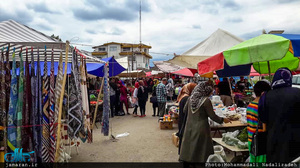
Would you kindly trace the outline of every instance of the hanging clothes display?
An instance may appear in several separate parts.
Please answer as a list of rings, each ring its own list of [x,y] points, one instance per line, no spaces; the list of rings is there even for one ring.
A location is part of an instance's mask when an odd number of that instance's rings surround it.
[[[10,98],[9,102],[8,121],[8,131],[7,129],[8,142],[7,140],[8,146],[10,151],[14,151],[16,147],[17,143],[17,135],[16,125],[17,127],[16,118],[16,109],[18,97],[17,79],[16,72],[16,65],[15,52],[15,48],[12,55],[13,62],[12,66],[11,85]]]
[[[30,114],[32,113],[31,102],[32,98],[31,89],[31,80],[29,70],[28,51],[27,47],[26,49],[26,55],[25,72],[24,99],[23,103],[24,103],[23,113],[22,117],[22,125],[24,126],[31,125],[30,120],[31,119]],[[31,152],[32,150],[32,127],[22,127],[22,147],[24,152]]]
[[[49,160],[50,135],[49,120],[49,101],[48,97],[49,89],[49,83],[48,72],[47,59],[46,48],[45,46],[44,57],[44,69],[43,76],[42,95],[43,104],[42,117],[42,152],[41,150],[42,160],[44,162],[48,162]]]
[[[31,116],[30,125],[32,125],[33,144],[33,150],[38,150],[38,138],[37,140],[38,134],[38,128],[35,126],[33,125],[36,125],[38,119],[37,104],[37,95],[38,97],[37,90],[37,75],[35,74],[35,70],[34,66],[31,66],[31,92],[32,98],[31,105],[32,109]],[[35,63],[34,62],[33,48],[31,48],[31,65]],[[37,152],[36,152],[34,153],[33,154],[33,161],[37,161]]]
[[[108,136],[109,134],[109,123],[110,105],[110,94],[108,80],[108,73],[109,75],[108,68],[108,63],[106,63],[104,67],[104,79],[103,94],[104,92],[103,106],[102,129],[102,134],[103,132],[104,136]]]
[[[55,158],[55,153],[53,149],[55,149],[55,137],[54,139],[55,134],[54,129],[54,125],[56,120],[55,119],[55,101],[54,86],[55,82],[54,71],[54,59],[53,48],[52,50],[51,55],[51,59],[50,76],[50,88],[49,97],[50,103],[49,108],[50,108],[49,112],[50,130],[50,139],[49,156],[49,162],[53,162]]]
[[[85,62],[81,56],[80,74],[81,76],[81,87],[82,99],[82,103],[84,118],[84,131],[85,131],[88,142],[88,143],[92,143],[92,135],[90,125],[91,127],[90,123],[89,108],[88,95],[86,83],[86,66]],[[84,140],[83,142],[85,142]]]
[[[5,72],[4,55],[4,48],[3,48],[1,53],[0,68],[0,78],[1,82],[0,101],[0,127],[3,127],[0,130],[0,148],[5,149],[5,131],[6,115],[5,108],[6,103],[5,101],[6,97],[5,92],[6,92],[5,85]]]
[[[19,67],[20,71],[19,80],[18,97],[17,105],[16,109],[17,109],[16,113],[17,115],[16,114],[17,123],[16,121],[17,129],[17,148],[21,148],[21,137],[22,119],[23,108],[24,90],[24,68],[22,52],[22,47],[21,50],[19,54],[20,62]]]
[[[79,137],[79,133],[80,131],[81,135],[85,135],[83,128],[83,119],[82,106],[80,84],[80,78],[78,68],[78,62],[77,53],[73,49],[72,58],[71,75],[70,79],[69,98],[69,108],[68,113],[69,117],[68,124],[68,132],[69,136],[71,139]],[[80,137],[83,138],[85,137]]]

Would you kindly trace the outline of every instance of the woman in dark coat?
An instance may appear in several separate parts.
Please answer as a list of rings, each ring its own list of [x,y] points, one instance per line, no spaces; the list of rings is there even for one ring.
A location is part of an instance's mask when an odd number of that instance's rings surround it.
[[[146,103],[148,98],[148,94],[147,89],[144,85],[144,83],[141,79],[139,82],[139,84],[138,95],[137,95],[139,107],[140,107],[141,116],[139,117],[145,117]]]
[[[266,162],[283,162],[287,163],[292,161],[300,156],[300,92],[300,88],[292,88],[292,75],[290,70],[286,68],[281,68],[276,71],[273,80],[271,87],[273,88],[262,96],[259,102],[258,113],[259,118],[261,122],[265,123],[266,127],[267,135],[267,143]]]
[[[189,97],[183,111],[187,111],[188,113],[187,119],[180,152],[180,160],[186,163],[197,163],[201,162],[202,163],[207,161],[209,155],[214,154],[213,145],[211,134],[210,126],[208,122],[208,117],[214,121],[220,124],[224,122],[227,123],[231,121],[227,119],[219,117],[214,113],[213,107],[211,102],[208,97],[212,94],[213,90],[211,86],[206,82],[200,82],[194,89],[191,96]]]

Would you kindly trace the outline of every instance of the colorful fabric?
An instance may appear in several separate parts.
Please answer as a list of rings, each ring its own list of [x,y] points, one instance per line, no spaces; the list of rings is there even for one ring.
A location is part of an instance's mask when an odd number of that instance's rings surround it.
[[[109,83],[108,79],[109,73],[108,65],[107,62],[104,66],[104,81],[103,92],[104,96],[103,103],[103,111],[102,124],[102,128],[101,132],[105,135],[103,136],[108,136],[109,134],[109,120],[110,110],[110,106]]]
[[[4,55],[4,47],[2,50],[0,64],[0,78],[1,82],[0,101],[0,126],[4,127],[5,129],[6,115],[5,106],[6,104],[5,99],[6,99],[5,78],[5,72]],[[0,133],[0,148],[4,147],[5,149],[5,130],[1,130]]]
[[[36,82],[37,82],[37,76],[35,73],[35,71],[34,66],[31,66],[31,94],[32,96],[31,101],[32,109],[31,116],[30,125],[36,125],[38,116],[37,107],[37,97],[38,95],[37,90],[37,86],[38,86]],[[33,155],[33,161],[37,161],[38,144],[38,127],[32,127],[33,143],[33,150],[36,151]],[[31,65],[34,65],[34,61],[33,48],[31,48]]]
[[[82,101],[80,86],[80,78],[78,68],[78,62],[77,53],[73,49],[72,60],[71,75],[70,79],[69,100],[69,107],[68,111],[69,119],[68,124],[69,132],[69,136],[71,139],[80,137],[79,136],[79,132],[83,135],[84,135],[83,124]]]
[[[16,68],[15,49],[15,47],[12,56],[13,62],[12,66],[11,85],[10,98],[9,102],[8,121],[8,131],[7,129],[8,142],[7,140],[8,146],[10,151],[14,151],[17,145],[17,131],[16,127],[17,125],[16,121],[17,117],[17,109],[18,92],[17,83]]]
[[[55,111],[55,101],[54,86],[55,82],[54,69],[54,57],[53,50],[52,48],[51,59],[50,77],[50,88],[49,97],[50,103],[49,107],[50,109],[49,113],[50,129],[50,140],[49,157],[49,162],[54,162],[55,158],[55,137],[56,131],[55,133],[54,125],[56,120]]]
[[[31,87],[31,81],[29,71],[28,51],[28,49],[26,49],[26,50],[26,54],[25,73],[25,78],[24,97],[24,102],[23,100],[24,105],[22,119],[22,124],[23,126],[27,125],[31,125],[30,120],[31,119],[30,115],[32,112],[31,104],[32,100]],[[24,152],[30,152],[33,150],[32,147],[32,127],[23,127],[22,130],[22,147]]]
[[[250,163],[265,163],[266,161],[266,155],[255,156],[253,155],[249,152],[250,160]],[[248,147],[249,151],[251,150],[251,146],[252,142],[248,142]],[[258,167],[263,167],[261,166],[260,166]]]
[[[163,103],[167,101],[167,93],[166,86],[162,83],[161,83],[157,85],[156,92],[157,100],[159,103]]]
[[[16,114],[17,112],[16,120],[17,118],[17,148],[21,148],[21,134],[22,118],[23,108],[24,90],[24,66],[22,52],[22,48],[21,51],[19,54],[20,59],[20,63],[19,70],[20,68],[19,83],[18,94],[17,109]]]
[[[42,96],[43,104],[42,123],[42,161],[44,162],[48,162],[49,160],[50,136],[49,116],[49,98],[48,100],[49,92],[49,82],[48,73],[47,58],[46,49],[45,47],[44,56],[44,71],[43,75]]]
[[[80,85],[82,96],[82,105],[84,117],[84,130],[86,134],[87,140],[88,138],[88,143],[92,143],[92,135],[90,125],[91,127],[90,119],[89,104],[88,99],[88,95],[86,81],[86,64],[82,59],[80,67],[81,75],[81,85]]]
[[[191,105],[192,113],[195,113],[200,108],[211,93],[212,93],[213,89],[210,85],[207,84],[207,82],[200,82],[194,89],[190,98],[191,100]]]

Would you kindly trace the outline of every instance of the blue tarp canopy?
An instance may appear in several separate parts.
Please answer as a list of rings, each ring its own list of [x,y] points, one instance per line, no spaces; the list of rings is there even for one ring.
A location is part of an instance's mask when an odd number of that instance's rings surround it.
[[[108,62],[109,62],[109,75],[110,77],[115,76],[119,74],[125,70],[125,68],[120,65],[113,57],[111,57],[102,59],[103,61]],[[103,77],[104,75],[103,69],[104,67],[104,63],[86,63],[87,69],[88,74],[94,75],[98,77]],[[54,74],[57,75],[58,67],[58,62],[54,62]],[[44,72],[44,63],[42,60],[40,63],[41,73],[42,76]],[[68,63],[67,70],[67,74],[70,74],[71,72],[71,63]],[[50,75],[50,72],[51,62],[47,62],[48,70],[48,75]],[[37,62],[35,62],[35,71],[36,73],[37,66]],[[16,72],[18,76],[19,74],[19,68],[17,68]],[[65,65],[63,62],[63,69]],[[31,64],[29,68],[31,69]]]
[[[125,68],[120,65],[113,57],[111,57],[102,59],[103,61],[108,62],[109,62],[109,77],[115,76],[119,74],[125,70]],[[99,77],[103,77],[104,75],[104,70],[103,72],[104,66],[104,64],[100,63],[87,63],[87,70],[88,74],[94,75]]]
[[[296,57],[300,57],[300,34],[276,34],[274,35],[285,37],[283,38],[289,39],[292,43],[293,48],[294,52],[294,56]]]
[[[250,74],[251,68],[251,64],[235,66],[229,66],[224,58],[224,69],[216,71],[218,77],[224,77],[241,76],[248,76]]]

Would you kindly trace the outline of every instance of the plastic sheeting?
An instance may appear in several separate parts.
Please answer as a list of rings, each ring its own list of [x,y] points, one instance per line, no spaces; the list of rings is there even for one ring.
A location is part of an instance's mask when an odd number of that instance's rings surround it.
[[[275,34],[275,35],[283,37],[288,39],[292,42],[292,46],[294,51],[294,56],[296,57],[300,57],[300,34]]]
[[[184,76],[193,77],[196,72],[197,74],[197,70],[195,69],[187,68],[183,68],[185,69],[182,69],[171,73],[174,74]]]

